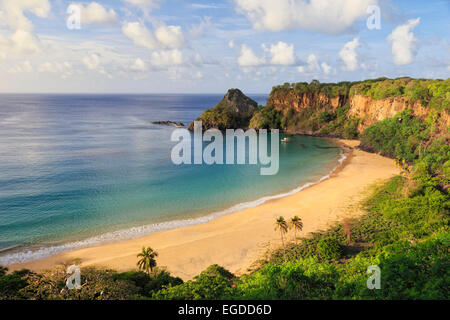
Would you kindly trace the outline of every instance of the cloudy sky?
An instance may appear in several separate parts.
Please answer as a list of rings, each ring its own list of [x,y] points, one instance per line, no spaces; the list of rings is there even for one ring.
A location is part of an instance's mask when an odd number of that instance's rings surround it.
[[[316,79],[325,82],[356,80],[385,76],[391,77],[406,76],[432,78],[448,78],[450,73],[450,45],[449,40],[450,0],[234,0],[212,1],[192,0],[103,0],[78,2],[59,0],[0,0],[0,92],[55,92],[174,93],[222,93],[231,87],[238,87],[249,93],[268,93],[272,86],[286,82],[310,81]]]

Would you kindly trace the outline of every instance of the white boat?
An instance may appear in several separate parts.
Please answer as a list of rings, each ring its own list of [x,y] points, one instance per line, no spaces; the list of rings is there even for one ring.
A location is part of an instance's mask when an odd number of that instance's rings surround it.
[[[284,137],[286,138],[281,139],[281,142],[290,142],[290,138]]]

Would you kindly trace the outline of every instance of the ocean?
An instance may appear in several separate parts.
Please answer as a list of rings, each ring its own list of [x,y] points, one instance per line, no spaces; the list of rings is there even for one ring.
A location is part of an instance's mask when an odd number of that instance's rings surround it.
[[[61,252],[104,243],[133,238],[154,232],[208,221],[216,217],[257,205],[267,200],[296,192],[327,177],[343,158],[341,149],[328,140],[313,137],[295,136],[290,143],[280,143],[280,168],[277,175],[260,176],[260,165],[174,165],[171,160],[171,149],[176,143],[169,140],[174,127],[150,123],[161,120],[180,121],[187,124],[199,116],[202,111],[215,105],[224,96],[219,94],[85,95],[25,95],[3,94],[0,98],[0,266],[44,258]],[[260,104],[264,106],[268,95],[249,95]]]

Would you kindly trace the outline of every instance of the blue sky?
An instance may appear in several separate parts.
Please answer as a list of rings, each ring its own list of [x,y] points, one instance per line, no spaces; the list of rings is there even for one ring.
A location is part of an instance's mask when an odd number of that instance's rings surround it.
[[[156,0],[65,1],[60,0],[0,0],[0,92],[56,92],[171,93],[222,93],[234,86],[250,93],[268,93],[272,86],[286,82],[310,81],[333,82],[345,80],[358,80],[383,76],[393,77],[406,76],[430,78],[448,78],[450,73],[450,45],[449,41],[450,1],[329,0],[234,0],[218,1]],[[380,14],[380,27],[368,29],[367,20],[373,22],[378,8]],[[80,28],[68,28],[68,18],[71,26],[80,21]]]

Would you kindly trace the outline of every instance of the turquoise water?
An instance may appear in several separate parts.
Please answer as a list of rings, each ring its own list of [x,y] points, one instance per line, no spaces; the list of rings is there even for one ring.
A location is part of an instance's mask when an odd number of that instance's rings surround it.
[[[280,170],[275,176],[260,176],[260,165],[174,165],[170,158],[171,148],[176,144],[169,139],[174,127],[154,125],[150,121],[163,120],[189,122],[198,117],[201,111],[215,105],[223,95],[0,95],[0,235],[0,265],[41,258],[63,251],[106,242],[135,237],[157,231],[206,221],[218,216],[261,203],[269,197],[295,191],[306,184],[316,182],[336,167],[342,152],[329,141],[312,137],[292,137],[292,142],[280,144]],[[265,104],[266,95],[251,96],[261,104]]]

